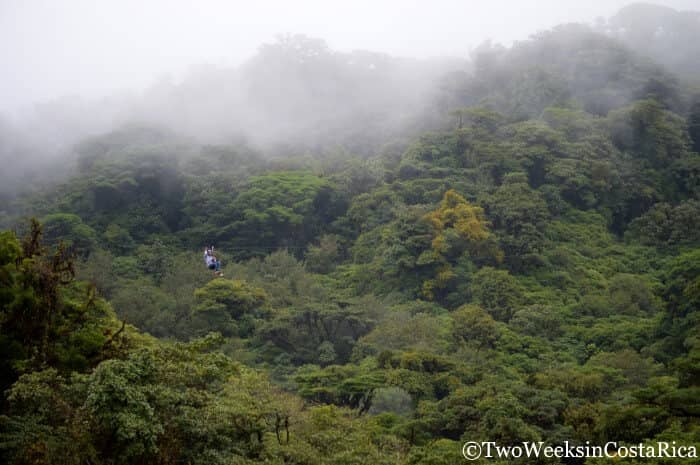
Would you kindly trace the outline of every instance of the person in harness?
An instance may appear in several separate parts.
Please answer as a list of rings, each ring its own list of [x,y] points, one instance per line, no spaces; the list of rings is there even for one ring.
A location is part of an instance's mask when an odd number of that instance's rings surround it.
[[[221,264],[214,254],[214,250],[213,246],[205,248],[204,254],[204,260],[206,265],[208,269],[212,270],[216,276],[222,276],[223,272],[220,269]]]

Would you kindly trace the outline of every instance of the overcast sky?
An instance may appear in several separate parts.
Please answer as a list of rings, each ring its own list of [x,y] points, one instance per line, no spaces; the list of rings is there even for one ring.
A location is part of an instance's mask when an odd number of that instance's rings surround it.
[[[563,22],[592,22],[598,17],[609,17],[630,0],[363,0],[343,1],[321,0],[251,0],[247,1],[201,0],[0,0],[0,113],[13,111],[22,106],[72,93],[92,98],[124,89],[141,90],[161,75],[170,74],[177,80],[190,65],[206,63],[222,65],[235,64],[252,55],[261,43],[272,41],[278,33],[300,33],[325,39],[331,48],[344,51],[367,49],[405,56],[466,55],[470,49],[488,38],[506,44]],[[681,9],[700,9],[700,0],[657,0],[653,2]]]

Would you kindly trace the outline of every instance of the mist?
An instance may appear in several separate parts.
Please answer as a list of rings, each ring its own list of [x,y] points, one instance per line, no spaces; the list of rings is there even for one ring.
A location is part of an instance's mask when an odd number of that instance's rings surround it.
[[[262,1],[255,4],[212,0],[197,3],[182,1],[151,1],[95,2],[76,0],[63,2],[6,0],[0,4],[0,56],[4,71],[0,80],[0,98],[4,111],[16,112],[23,107],[68,95],[78,95],[88,98],[105,97],[119,90],[144,90],[159,76],[168,75],[177,80],[182,79],[193,65],[206,64],[225,66],[237,65],[253,56],[260,45],[272,41],[278,34],[297,33],[325,39],[332,49],[346,52],[361,49],[408,57],[467,56],[469,51],[487,39],[506,45],[526,38],[529,34],[568,22],[592,22],[599,17],[607,18],[629,2],[625,0],[578,2],[567,0],[523,1],[501,0],[486,3],[452,0],[399,2],[394,0],[377,3],[364,0],[344,4],[309,0],[294,2]],[[655,3],[682,10],[697,7],[697,0],[663,0]]]
[[[13,175],[3,183],[3,193],[22,185],[43,182],[38,173],[66,171],[77,142],[130,124],[159,127],[199,143],[226,143],[241,141],[270,154],[319,153],[340,148],[363,156],[378,150],[385,141],[443,125],[449,110],[488,99],[488,89],[471,86],[468,91],[450,87],[450,82],[472,74],[480,56],[497,57],[502,50],[523,50],[530,35],[567,23],[580,22],[611,36],[625,34],[624,22],[607,21],[628,1],[520,1],[468,2],[449,0],[433,2],[361,1],[345,4],[309,0],[294,3],[266,1],[255,3],[213,1],[205,2],[90,2],[6,1],[0,4],[0,150],[0,160],[13,160]],[[666,0],[655,2],[680,11],[699,7],[697,0]],[[562,90],[562,95],[577,96],[594,91],[583,87]],[[627,99],[622,88],[610,90],[618,101]],[[632,37],[643,48],[645,37]],[[678,56],[668,66],[687,61]],[[667,56],[668,49],[660,48],[656,55]]]

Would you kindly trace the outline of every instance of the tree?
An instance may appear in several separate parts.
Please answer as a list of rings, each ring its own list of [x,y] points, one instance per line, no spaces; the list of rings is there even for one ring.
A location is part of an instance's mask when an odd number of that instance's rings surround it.
[[[608,116],[610,128],[610,136],[613,142],[619,149],[630,153],[652,167],[660,169],[686,156],[689,148],[689,138],[685,122],[681,117],[669,111],[665,110],[661,104],[654,100],[641,100],[632,105],[613,112]]]
[[[294,363],[318,363],[327,364],[331,362],[344,363],[349,359],[356,341],[371,330],[375,323],[372,315],[375,310],[371,301],[367,302],[360,299],[356,302],[339,304],[330,302],[308,302],[297,307],[278,309],[270,320],[261,323],[257,336],[262,341],[268,342],[278,351],[285,352],[291,356]]]
[[[335,218],[343,214],[347,207],[345,201],[328,181],[310,173],[302,172],[278,172],[250,178],[244,190],[228,204],[217,238],[239,249],[238,255],[245,257],[267,253],[278,248],[291,247],[296,250],[319,236]]]
[[[630,274],[616,274],[610,281],[609,291],[610,295],[610,303],[615,313],[632,315],[647,314],[653,313],[659,308],[660,304],[650,288],[646,280],[642,277]]]
[[[176,316],[175,309],[177,304],[175,297],[158,287],[153,285],[150,280],[144,278],[129,281],[129,285],[121,287],[111,297],[110,303],[115,309],[119,317],[140,329],[156,337],[167,337],[172,335],[176,325]]]
[[[629,237],[637,238],[643,243],[649,245],[664,244],[673,245],[700,242],[700,237],[698,233],[700,229],[700,202],[696,200],[688,200],[681,203],[675,207],[665,202],[656,203],[645,213],[631,222],[626,233]]]
[[[538,256],[545,247],[544,224],[550,217],[547,205],[540,193],[529,187],[525,176],[521,173],[511,173],[505,177],[504,182],[485,202],[487,215],[492,221],[494,229],[500,232],[499,236],[506,262],[514,272],[522,271],[538,263]]]
[[[104,239],[108,248],[116,254],[119,255],[124,255],[132,251],[135,246],[135,242],[127,230],[120,226],[114,223],[110,223],[105,230],[103,234]]]
[[[91,421],[90,414],[83,408],[87,376],[75,374],[69,378],[62,375],[54,368],[42,370],[22,375],[7,392],[6,401],[8,407],[0,418],[0,456],[10,463],[21,464],[40,464],[63,463],[67,465],[77,465],[88,462],[99,462],[98,451],[92,441],[90,426]]]
[[[425,220],[426,208],[422,206],[403,206],[396,209],[394,220],[359,237],[354,248],[356,259],[360,262],[369,261],[368,268],[382,279],[377,279],[366,271],[366,267],[358,267],[356,280],[363,286],[381,294],[396,289],[418,296],[422,283],[434,273],[434,267],[432,261],[424,262],[420,260],[420,256],[431,247],[432,229],[429,223]]]
[[[396,387],[380,388],[375,390],[372,399],[372,403],[368,413],[376,415],[386,412],[390,412],[400,416],[409,416],[414,410],[412,397],[403,389]]]
[[[64,241],[65,247],[76,252],[80,250],[80,254],[86,256],[94,249],[96,241],[96,233],[91,227],[83,223],[79,216],[72,214],[57,213],[45,216],[42,220],[44,236],[45,240],[50,244],[57,245],[60,241]]]
[[[499,270],[489,267],[484,267],[473,276],[473,280],[471,284],[471,292],[474,299],[477,302],[498,321],[509,321],[518,307],[523,303],[524,297],[521,288],[516,279],[511,276],[506,270]]]
[[[73,257],[60,245],[50,256],[41,242],[42,228],[36,220],[32,220],[27,236],[20,242],[11,231],[0,233],[0,327],[2,331],[0,339],[0,351],[6,355],[0,364],[2,373],[3,388],[7,388],[20,373],[47,367],[54,367],[61,370],[86,371],[105,357],[110,345],[119,346],[119,341],[114,339],[119,326],[111,309],[96,296],[94,287],[73,282],[74,268]]]
[[[434,353],[446,353],[449,349],[449,320],[443,315],[432,315],[424,311],[412,314],[399,307],[384,311],[381,319],[369,334],[363,337],[360,341],[361,345],[372,349],[373,353],[381,353],[388,350],[407,350],[430,351]]]
[[[523,333],[528,335],[548,338],[553,339],[562,335],[563,331],[561,327],[563,322],[562,316],[555,308],[545,305],[530,305],[515,312],[510,322],[510,326]]]
[[[156,239],[149,244],[143,244],[138,247],[135,252],[138,264],[142,272],[146,274],[152,278],[156,284],[160,284],[163,278],[172,264],[172,250],[164,244],[161,240]]]
[[[462,306],[450,314],[453,324],[452,332],[455,343],[459,346],[463,345],[476,347],[477,349],[486,348],[493,348],[496,341],[498,339],[499,331],[494,319],[479,306],[470,304]]]
[[[466,252],[473,261],[478,262],[490,259],[496,261],[502,260],[502,254],[493,243],[483,211],[480,207],[472,205],[454,190],[448,190],[444,195],[439,207],[426,215],[425,219],[432,228],[432,236],[431,249],[423,252],[418,259],[418,263],[430,264],[434,267],[436,275],[433,279],[428,280],[423,283],[423,295],[430,300],[435,299],[437,292],[448,287],[455,276],[451,266]]]
[[[85,406],[90,413],[96,429],[95,433],[97,446],[109,456],[114,456],[117,463],[125,464],[150,460],[157,456],[159,437],[164,433],[165,428],[155,408],[156,400],[156,391],[152,385],[157,379],[156,360],[147,352],[133,355],[129,360],[110,360],[101,364],[92,375],[85,402]]]
[[[218,331],[227,336],[238,335],[242,337],[249,336],[253,328],[249,326],[248,320],[258,318],[262,315],[267,299],[267,295],[263,289],[255,287],[242,280],[230,280],[218,278],[211,281],[203,287],[195,290],[194,294],[197,303],[192,312],[196,324],[198,319],[203,319],[204,322],[198,332],[203,333]]]
[[[700,153],[700,97],[698,97],[691,107],[689,116],[688,117],[688,131],[692,144],[692,150],[696,153]]]
[[[692,251],[681,254],[672,261],[666,270],[665,277],[665,287],[663,295],[667,302],[668,309],[671,315],[678,316],[686,315],[700,308],[700,250],[697,249]]]
[[[340,256],[338,237],[334,235],[323,235],[318,246],[312,245],[307,248],[305,259],[305,266],[309,271],[319,273],[328,273],[332,271],[338,263]]]

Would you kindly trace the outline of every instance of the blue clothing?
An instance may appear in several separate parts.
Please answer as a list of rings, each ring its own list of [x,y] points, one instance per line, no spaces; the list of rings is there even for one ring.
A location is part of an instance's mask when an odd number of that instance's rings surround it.
[[[220,271],[220,261],[215,258],[216,257],[209,256],[207,260],[207,264],[208,268],[216,271]]]
[[[221,271],[220,270],[220,261],[214,257],[209,249],[206,249],[204,253],[204,260],[208,268],[217,272]]]

